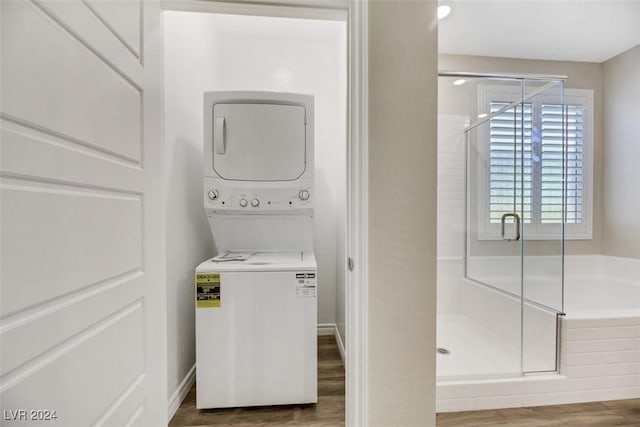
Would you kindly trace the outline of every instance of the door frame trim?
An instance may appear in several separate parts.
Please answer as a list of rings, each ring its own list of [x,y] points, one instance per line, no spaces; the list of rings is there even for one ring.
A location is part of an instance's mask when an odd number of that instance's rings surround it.
[[[346,426],[368,426],[368,275],[369,269],[368,246],[369,227],[368,198],[369,193],[368,114],[368,0],[352,0],[349,7],[348,28],[348,99],[347,212],[346,232],[347,238],[347,256],[354,260],[352,271],[346,273],[346,351],[347,355],[346,372]]]
[[[346,255],[354,260],[354,270],[345,272],[346,312],[346,409],[346,426],[367,426],[368,402],[368,193],[368,180],[368,0],[280,0],[275,2],[267,0],[238,0],[234,2],[193,0],[162,0],[162,10],[208,13],[229,14],[343,21],[347,22],[347,180]]]

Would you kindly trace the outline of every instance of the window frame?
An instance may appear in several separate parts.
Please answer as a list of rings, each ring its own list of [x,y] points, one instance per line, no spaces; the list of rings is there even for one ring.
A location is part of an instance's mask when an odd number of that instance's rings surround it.
[[[564,240],[588,240],[593,238],[593,160],[594,138],[593,128],[594,124],[593,90],[564,88],[564,104],[571,105],[582,105],[583,111],[582,221],[578,223],[564,223]],[[489,131],[485,132],[478,129],[478,161],[487,167],[476,168],[477,204],[477,218],[478,240],[502,240],[500,223],[490,223],[490,186],[489,182],[490,172],[488,167],[490,158],[490,146]],[[522,99],[523,94],[520,86],[478,85],[478,113],[490,111],[492,102],[512,102]],[[538,222],[522,223],[523,237],[528,240],[556,240],[562,236],[562,224],[542,224],[537,217]],[[524,102],[533,104],[534,116],[538,115],[536,111],[544,104],[559,104],[557,95],[549,95],[539,94]],[[532,182],[532,203],[539,204],[540,198],[536,191],[540,192],[540,183]],[[534,211],[539,208],[534,206]]]

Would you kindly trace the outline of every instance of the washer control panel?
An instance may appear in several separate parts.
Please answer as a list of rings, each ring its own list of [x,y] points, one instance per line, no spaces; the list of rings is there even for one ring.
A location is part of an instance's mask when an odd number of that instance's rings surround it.
[[[223,188],[205,188],[205,204],[208,209],[220,210],[261,211],[267,211],[276,210],[281,211],[312,207],[313,197],[311,188],[305,187],[295,187],[275,189],[258,189],[254,188],[250,189],[242,188],[225,187]]]

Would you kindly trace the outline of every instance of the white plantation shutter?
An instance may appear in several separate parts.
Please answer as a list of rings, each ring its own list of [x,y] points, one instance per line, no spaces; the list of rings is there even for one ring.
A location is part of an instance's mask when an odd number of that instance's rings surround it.
[[[541,223],[562,223],[562,181],[563,167],[562,122],[563,118],[561,105],[542,104],[541,109],[542,151],[541,156],[541,176],[540,219]],[[584,147],[583,130],[584,120],[583,105],[566,105],[565,109],[566,143],[566,205],[566,224],[578,224],[582,222],[583,188],[583,160]]]
[[[531,154],[532,104],[523,104],[507,110],[491,118],[489,129],[489,217],[491,223],[500,223],[504,213],[518,213],[525,224],[532,221],[532,158]],[[494,102],[490,106],[492,114],[511,104],[508,102]]]
[[[524,104],[513,106],[512,102],[522,96],[520,87],[508,87],[495,85],[479,85],[478,90],[478,111],[490,111],[492,115],[486,126],[478,127],[477,136],[482,152],[482,164],[477,169],[478,236],[480,240],[500,239],[500,220],[505,213],[517,213],[526,227],[527,239],[542,240],[557,239],[561,229],[567,239],[592,239],[593,137],[593,91],[584,89],[564,89],[564,106],[557,92],[537,95],[526,99]]]
[[[534,224],[560,224],[563,218],[563,178],[566,177],[565,198],[565,224],[581,224],[583,220],[584,162],[585,143],[584,138],[584,107],[580,105],[565,105],[564,123],[566,146],[563,153],[563,108],[561,104],[543,103],[527,103],[507,110],[491,118],[489,128],[489,202],[488,207],[489,223],[499,224],[504,213],[519,213],[523,223]],[[490,113],[495,113],[507,106],[508,102],[490,101]],[[563,173],[563,161],[566,169]]]

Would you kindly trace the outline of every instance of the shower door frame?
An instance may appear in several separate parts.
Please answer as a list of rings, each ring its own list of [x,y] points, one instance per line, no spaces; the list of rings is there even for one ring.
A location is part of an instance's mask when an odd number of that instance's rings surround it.
[[[549,89],[560,85],[560,103],[564,105],[564,87],[567,76],[563,75],[486,73],[448,70],[439,71],[439,77],[447,77],[471,79],[485,79],[489,81],[510,81],[519,83],[521,91],[520,98],[475,122],[465,127],[464,150],[465,165],[464,170],[465,195],[464,206],[465,213],[464,236],[464,257],[463,270],[465,279],[477,284],[488,287],[502,294],[512,297],[519,297],[520,301],[520,374],[524,375],[555,372],[559,372],[560,354],[559,317],[564,315],[563,309],[558,310],[525,298],[524,264],[526,255],[524,249],[526,236],[522,231],[525,225],[518,220],[518,241],[523,235],[520,245],[520,296],[516,295],[495,286],[470,277],[468,271],[469,241],[469,169],[469,133],[498,115],[508,110],[523,104],[528,100],[537,96]],[[524,314],[525,303],[548,311],[552,310],[556,312],[556,340],[555,365],[553,370],[526,371],[524,363],[524,327],[525,323]],[[560,241],[561,287],[564,289],[564,275],[565,230],[566,168],[564,164],[566,160],[566,127],[564,122],[567,118],[563,116],[563,164],[562,195],[563,203],[559,237]],[[523,89],[527,80],[543,84],[530,93],[525,94]],[[524,171],[524,165],[521,158],[519,166],[521,175]],[[517,144],[523,144],[524,132],[521,132],[521,139]],[[518,173],[514,170],[514,181]],[[521,203],[525,196],[521,194]],[[564,290],[561,296],[564,300]],[[519,168],[516,163],[515,168]]]

